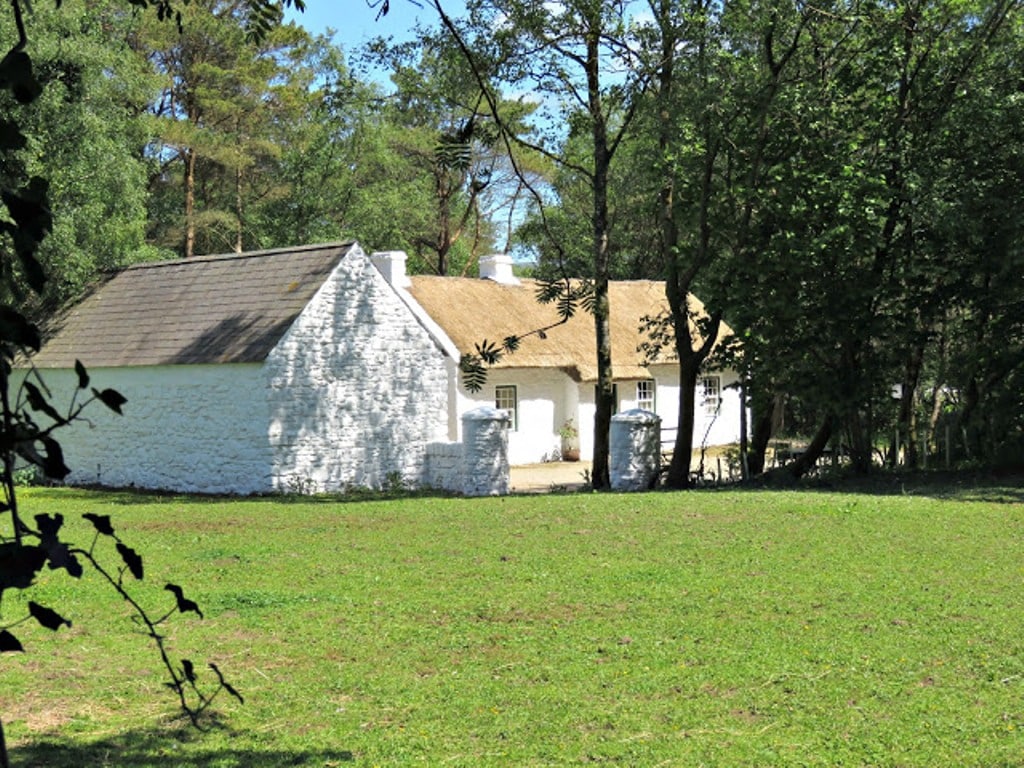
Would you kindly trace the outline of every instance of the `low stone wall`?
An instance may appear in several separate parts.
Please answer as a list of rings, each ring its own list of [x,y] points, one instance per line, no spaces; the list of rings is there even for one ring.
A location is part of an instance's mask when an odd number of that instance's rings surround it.
[[[457,492],[469,496],[507,495],[510,487],[510,469],[508,457],[508,433],[511,416],[505,411],[489,407],[483,407],[464,414],[462,418],[464,443],[429,443],[426,447],[423,484],[432,488]]]
[[[458,442],[436,442],[427,444],[424,468],[423,485],[430,488],[445,490],[460,491],[462,486],[463,460],[463,444]]]

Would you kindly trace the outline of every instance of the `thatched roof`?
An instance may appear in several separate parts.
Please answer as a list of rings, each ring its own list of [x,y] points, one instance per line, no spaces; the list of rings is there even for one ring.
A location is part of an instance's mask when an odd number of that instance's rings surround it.
[[[45,368],[71,368],[77,357],[90,367],[145,366],[149,365],[262,362],[340,261],[357,246],[351,242],[138,264],[113,274],[94,287],[86,297],[45,324],[43,349],[32,358],[37,366]]]
[[[523,279],[520,285],[501,284],[491,280],[449,277],[411,276],[410,293],[449,337],[462,354],[473,354],[476,344],[486,341],[501,345],[505,337],[522,334],[559,322],[559,316],[555,304],[540,304],[536,298],[539,282]],[[668,309],[663,282],[650,281],[614,281],[609,287],[613,373],[615,379],[643,379],[651,377],[638,346],[647,339],[640,329],[643,316],[657,316]],[[543,338],[537,335],[526,336],[514,354],[504,356],[495,368],[556,368],[564,370],[577,381],[597,381],[597,368],[593,317],[581,309],[568,322],[548,330]],[[704,307],[691,296],[691,308],[700,313]],[[658,362],[671,362],[675,359],[664,352]]]

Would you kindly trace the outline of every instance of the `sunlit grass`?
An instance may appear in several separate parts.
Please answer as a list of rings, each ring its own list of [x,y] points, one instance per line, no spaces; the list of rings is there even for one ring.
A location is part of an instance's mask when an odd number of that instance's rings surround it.
[[[199,602],[207,618],[177,618],[169,631],[173,651],[216,662],[247,698],[244,707],[225,697],[212,730],[199,735],[182,728],[145,640],[134,632],[118,602],[93,578],[79,584],[51,576],[37,597],[76,621],[71,631],[18,630],[29,653],[0,658],[0,707],[16,765],[312,766],[355,765],[536,766],[597,762],[634,766],[749,765],[1022,765],[1024,718],[1024,512],[1013,489],[1005,493],[939,498],[780,492],[544,496],[478,500],[414,499],[352,503],[263,500],[214,501],[34,490],[23,497],[29,512],[60,512],[74,523],[85,510],[111,514],[120,534],[146,558],[148,599],[165,604],[164,582],[176,580]],[[15,614],[19,597],[5,595],[4,615]]]

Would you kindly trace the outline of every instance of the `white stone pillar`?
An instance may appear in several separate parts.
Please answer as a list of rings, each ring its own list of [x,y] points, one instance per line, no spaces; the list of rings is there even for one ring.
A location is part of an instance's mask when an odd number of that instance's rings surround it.
[[[639,409],[634,409],[612,416],[610,430],[610,483],[613,490],[646,490],[659,470],[661,457],[660,444],[660,430],[661,418],[652,412]]]
[[[466,413],[462,416],[463,452],[463,493],[468,496],[505,495],[509,493],[510,479],[510,470],[508,458],[508,432],[511,422],[511,416],[507,411],[485,406]]]

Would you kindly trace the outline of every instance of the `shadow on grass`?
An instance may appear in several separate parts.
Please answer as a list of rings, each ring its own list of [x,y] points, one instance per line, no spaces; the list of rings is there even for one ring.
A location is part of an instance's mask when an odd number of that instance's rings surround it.
[[[385,501],[420,498],[456,498],[457,494],[430,489],[418,490],[378,491],[363,489],[355,489],[347,493],[304,495],[296,494],[281,494],[241,495],[193,493],[98,486],[54,486],[45,488],[37,487],[31,489],[31,497],[36,500],[45,500],[49,498],[62,501],[73,499],[88,501],[100,500],[105,504],[125,506],[185,503],[192,504],[215,504],[243,502],[258,504],[334,504]]]
[[[823,468],[797,481],[782,468],[775,468],[752,480],[711,484],[699,487],[696,492],[741,491],[793,491],[860,494],[881,496],[906,495],[966,501],[1015,504],[1024,502],[1024,468],[1007,471],[983,470],[876,470],[862,475],[843,469]],[[457,494],[429,489],[415,490],[378,491],[355,489],[347,493],[310,495],[276,494],[243,496],[183,493],[124,488],[65,486],[30,489],[34,500],[52,499],[56,501],[78,500],[125,506],[186,503],[191,505],[224,503],[330,505],[415,499],[459,498]],[[580,492],[564,486],[552,485],[546,493],[556,495],[567,495]]]
[[[784,471],[776,469],[748,483],[734,485],[733,488],[757,491],[795,491],[857,494],[879,496],[917,496],[956,501],[1016,504],[1024,502],[1024,472],[933,470],[877,470],[864,474],[828,469],[796,481]]]
[[[150,768],[157,765],[178,768],[279,768],[301,766],[342,766],[356,761],[355,754],[346,750],[283,750],[252,748],[233,749],[230,742],[224,743],[225,732],[213,738],[223,746],[203,747],[204,734],[185,728],[174,731],[158,729],[129,731],[94,741],[75,741],[50,734],[9,749],[10,764],[19,768],[81,768],[85,766],[105,766],[120,768]]]

